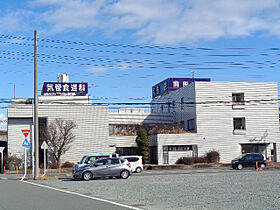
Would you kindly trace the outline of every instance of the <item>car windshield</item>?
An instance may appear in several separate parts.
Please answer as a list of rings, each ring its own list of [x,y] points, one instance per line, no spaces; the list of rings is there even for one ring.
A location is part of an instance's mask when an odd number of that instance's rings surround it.
[[[85,156],[81,159],[80,164],[83,164],[85,161],[87,157],[88,156]]]
[[[243,154],[238,157],[240,159],[244,157],[245,156],[247,155],[245,154]]]

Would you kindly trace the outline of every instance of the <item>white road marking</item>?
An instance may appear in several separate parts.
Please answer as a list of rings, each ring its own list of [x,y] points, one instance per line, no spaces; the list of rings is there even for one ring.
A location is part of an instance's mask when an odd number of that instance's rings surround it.
[[[84,197],[94,200],[101,201],[107,203],[108,203],[122,207],[135,210],[141,210],[141,209],[131,206],[119,203],[112,201],[99,198],[91,196],[89,196],[75,192],[64,190],[40,184],[26,181],[22,181],[22,182],[30,184],[41,187],[50,189],[66,193],[76,195],[83,197]]]

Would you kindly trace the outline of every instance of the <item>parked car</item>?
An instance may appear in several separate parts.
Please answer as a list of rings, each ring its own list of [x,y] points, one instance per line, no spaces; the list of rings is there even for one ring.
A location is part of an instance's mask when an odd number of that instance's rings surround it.
[[[141,173],[143,171],[142,156],[122,156],[120,157],[124,158],[128,160],[128,162],[130,162],[132,170],[132,172]]]
[[[73,171],[78,169],[79,168],[91,163],[92,163],[98,159],[102,158],[106,158],[111,157],[109,158],[115,157],[119,157],[119,154],[115,153],[109,153],[107,154],[92,154],[83,156],[83,157],[79,163],[74,165],[73,167]]]
[[[90,164],[85,165],[73,171],[73,177],[76,178],[88,181],[89,180],[98,177],[114,177],[118,178],[127,179],[131,174],[132,173],[130,164],[126,159],[120,158],[101,158],[97,160]]]
[[[239,170],[245,167],[256,167],[256,162],[258,163],[258,167],[262,168],[266,167],[266,161],[264,160],[264,156],[261,154],[255,154],[251,153],[249,154],[245,154],[240,156],[240,157],[233,160],[232,161],[232,168],[235,169],[239,169]]]

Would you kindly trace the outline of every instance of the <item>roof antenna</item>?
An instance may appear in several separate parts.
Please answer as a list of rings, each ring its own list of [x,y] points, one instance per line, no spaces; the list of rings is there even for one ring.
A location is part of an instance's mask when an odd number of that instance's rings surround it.
[[[196,71],[192,71],[189,73],[193,76],[191,77],[194,78],[194,73],[195,75]]]

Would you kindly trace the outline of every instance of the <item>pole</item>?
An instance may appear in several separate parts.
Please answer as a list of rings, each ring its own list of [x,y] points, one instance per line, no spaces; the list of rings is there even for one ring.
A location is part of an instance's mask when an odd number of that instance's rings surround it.
[[[42,176],[46,175],[46,149],[44,149],[44,175]]]
[[[26,147],[24,148],[25,152],[25,163],[24,161],[25,169],[24,175],[21,179],[22,182],[26,176],[27,172],[27,148]]]
[[[35,125],[34,120],[34,100],[32,100],[32,114],[33,118],[32,133],[32,146],[31,144],[32,148],[32,177],[35,178],[35,156],[34,152],[35,154],[35,150],[34,146],[35,148],[34,137],[34,133],[35,135],[34,128],[34,123]]]
[[[3,173],[3,150],[1,153],[1,173]]]
[[[38,79],[37,60],[37,32],[35,29],[34,34],[34,130],[35,156],[35,178],[38,178],[39,176],[39,138],[38,115]]]
[[[0,147],[1,159],[1,164],[0,173],[4,173],[3,167],[4,169],[3,164],[3,155],[5,147]]]

